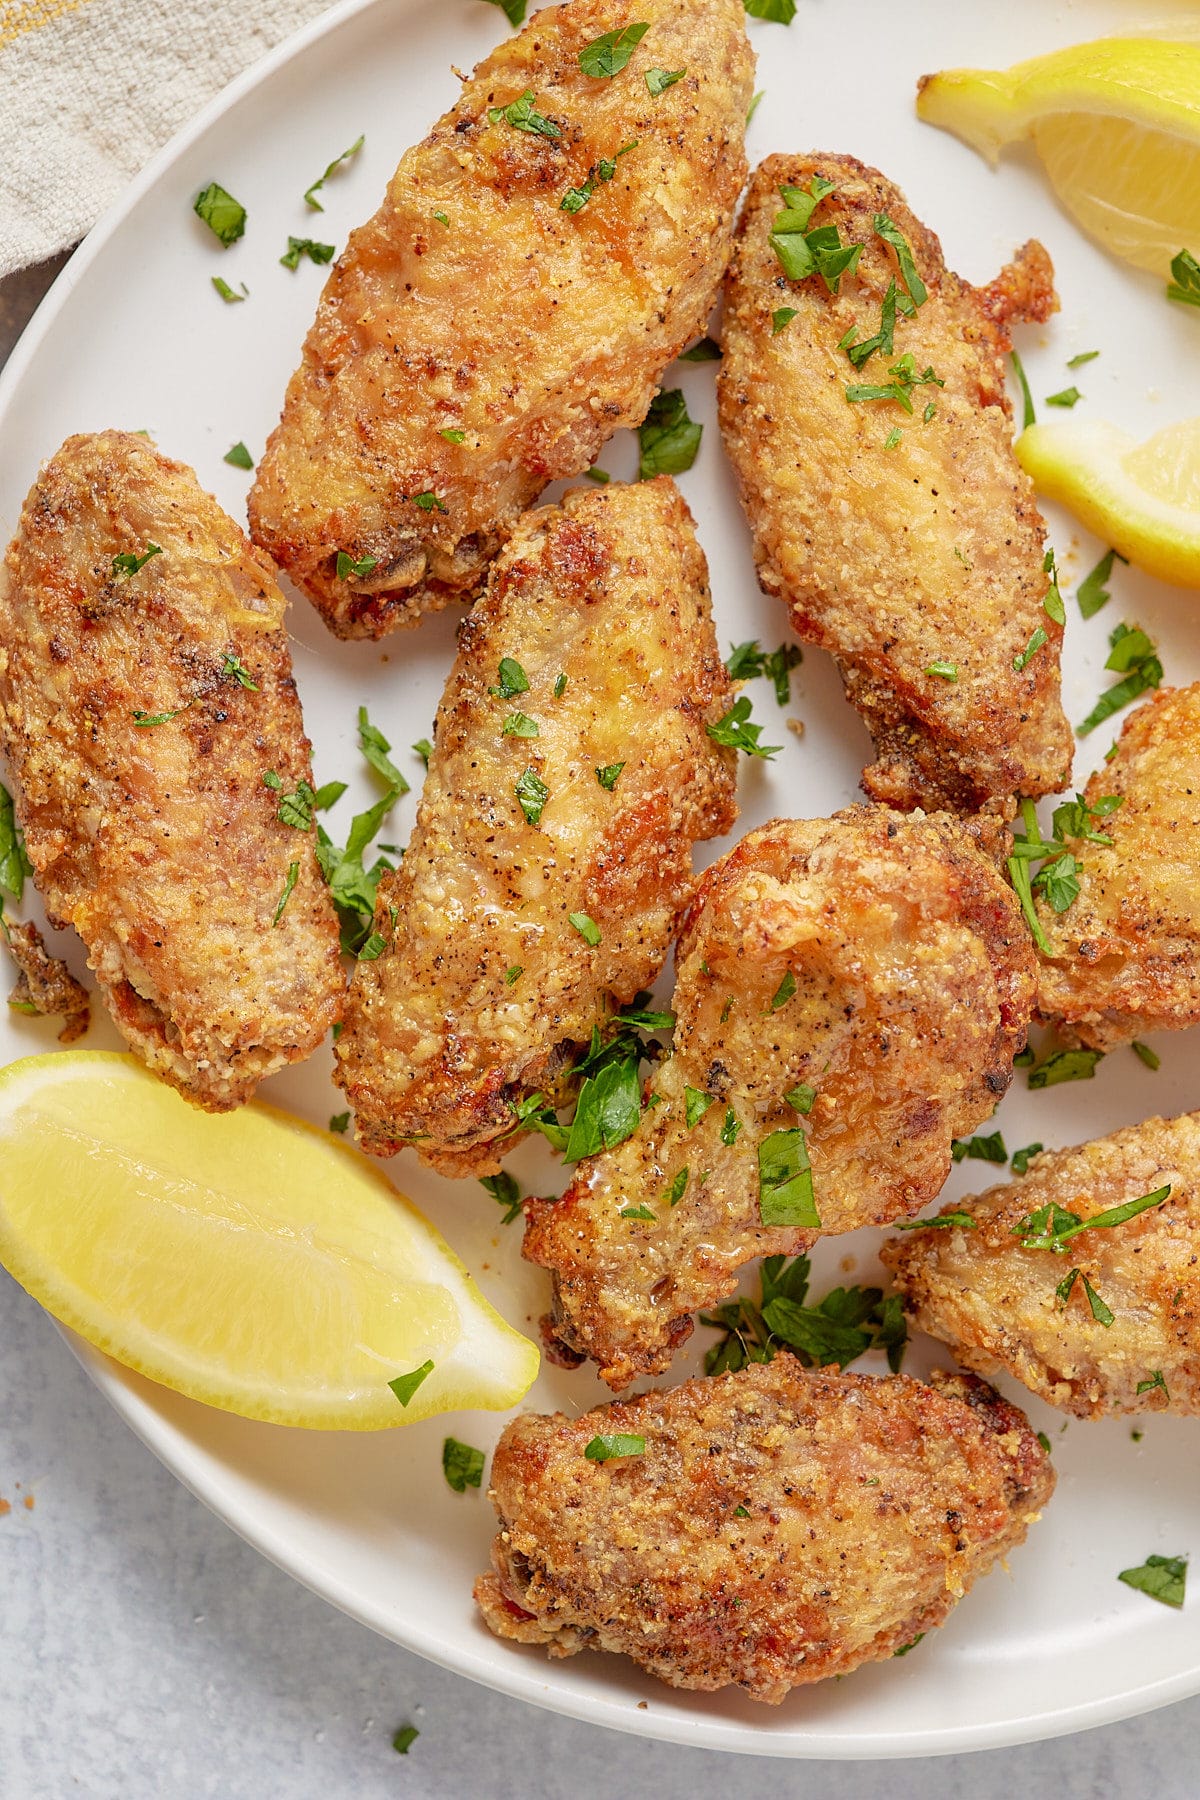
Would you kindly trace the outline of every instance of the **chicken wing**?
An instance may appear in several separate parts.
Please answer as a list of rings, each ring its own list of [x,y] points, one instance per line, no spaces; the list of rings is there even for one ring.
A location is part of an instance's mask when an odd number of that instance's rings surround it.
[[[613,485],[525,515],[492,570],[486,592],[460,628],[460,648],[440,707],[424,796],[404,860],[379,886],[375,928],[387,945],[378,959],[357,964],[337,1053],[337,1077],[355,1106],[358,1135],[367,1148],[386,1156],[411,1139],[423,1160],[446,1173],[493,1172],[511,1143],[515,1104],[538,1090],[552,1090],[572,1050],[659,973],[691,887],[691,844],[730,829],[734,819],[735,751],[722,748],[706,733],[729,709],[734,695],[714,638],[704,557],[678,489],[666,477],[633,487]]]
[[[8,999],[8,1006],[17,1011],[40,1016],[61,1016],[64,1021],[58,1040],[65,1045],[75,1042],[87,1032],[90,1022],[90,1002],[88,992],[74,977],[63,960],[50,954],[36,925],[11,921],[0,914],[0,927],[6,947],[19,972],[18,979]]]
[[[783,1353],[774,1362],[595,1409],[581,1417],[526,1415],[507,1425],[493,1459],[490,1495],[502,1525],[492,1547],[493,1570],[476,1583],[475,1596],[492,1631],[565,1657],[586,1647],[625,1654],[671,1686],[709,1691],[738,1683],[756,1700],[778,1704],[791,1689],[888,1658],[943,1621],[976,1579],[1021,1542],[1055,1487],[1052,1466],[1021,1412],[971,1376],[933,1375],[929,1381],[807,1371]]]
[[[804,1250],[816,1237],[909,1216],[937,1193],[951,1168],[951,1141],[987,1118],[1006,1089],[1032,1006],[1035,959],[1014,898],[956,818],[905,816],[861,805],[826,820],[774,823],[751,833],[703,877],[678,946],[673,1053],[657,1072],[640,1127],[624,1143],[580,1164],[562,1200],[528,1202],[525,1255],[555,1274],[555,1314],[547,1326],[569,1357],[592,1356],[613,1388],[663,1368],[692,1329],[690,1313],[731,1293],[740,1267],[757,1256]]]
[[[1037,912],[1052,954],[1039,968],[1038,1007],[1067,1040],[1106,1051],[1150,1030],[1187,1027],[1200,1020],[1200,924],[1195,901],[1200,882],[1200,682],[1184,689],[1161,690],[1127,719],[1114,757],[1091,777],[1084,796],[1090,808],[1118,796],[1120,806],[1089,817],[1090,839],[1065,834],[1063,842],[1078,864],[1079,895],[1061,915],[1039,896]],[[1112,843],[1096,842],[1096,832]]]
[[[379,212],[355,232],[330,277],[249,500],[253,535],[307,591],[337,635],[377,637],[473,590],[519,514],[552,479],[580,474],[614,431],[643,420],[662,370],[705,323],[728,258],[734,209],[746,174],[743,140],[753,69],[741,0],[642,0],[627,22],[607,0],[573,0],[542,11],[479,66],[450,112],[402,160]],[[655,95],[646,77],[655,68],[681,76]],[[595,45],[639,27],[645,34],[635,45]]]
[[[849,157],[774,157],[757,169],[742,216],[728,280],[719,389],[721,426],[753,532],[760,583],[787,603],[798,636],[829,651],[839,664],[848,697],[872,732],[877,756],[862,778],[869,796],[899,807],[1008,808],[1012,794],[1042,795],[1066,784],[1073,746],[1060,701],[1061,604],[1048,597],[1041,521],[1030,482],[1015,462],[1001,357],[1011,319],[1044,319],[1057,306],[1047,254],[1031,242],[987,289],[976,290],[945,268],[939,243],[885,178]],[[815,191],[813,243],[798,229]],[[862,250],[839,277],[834,271],[851,243]],[[811,274],[789,281],[786,266]]]
[[[1200,1113],[1169,1120],[1156,1117],[1076,1148],[1044,1152],[1031,1161],[1024,1179],[954,1203],[976,1226],[931,1227],[885,1244],[882,1254],[917,1326],[950,1346],[959,1361],[986,1374],[1003,1368],[1044,1400],[1084,1419],[1151,1410],[1200,1415]],[[1166,1189],[1170,1195],[1124,1221],[1079,1232],[1049,1207],[1083,1222]],[[1053,1230],[1071,1230],[1059,1253],[1025,1246],[1023,1240]]]
[[[245,1101],[263,1076],[311,1053],[339,1016],[343,987],[336,922],[313,852],[311,766],[283,623],[284,601],[271,568],[185,467],[164,457],[140,434],[105,432],[69,439],[41,471],[27,499],[0,586],[0,746],[19,787],[15,798],[36,883],[52,922],[76,927],[117,1027],[152,1069],[205,1109],[225,1110]]]

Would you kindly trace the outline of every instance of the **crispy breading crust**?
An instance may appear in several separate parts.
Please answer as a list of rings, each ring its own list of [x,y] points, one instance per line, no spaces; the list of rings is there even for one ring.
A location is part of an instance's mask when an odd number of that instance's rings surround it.
[[[1041,899],[1037,910],[1055,960],[1040,960],[1038,1009],[1067,1040],[1107,1051],[1151,1030],[1183,1028],[1200,1021],[1200,919],[1195,902],[1200,885],[1200,682],[1186,688],[1161,690],[1126,719],[1113,760],[1102,764],[1087,784],[1086,797],[1093,804],[1104,796],[1121,795],[1124,803],[1097,826],[1113,840],[1109,847],[1080,840],[1066,840],[1082,867],[1079,896],[1064,913],[1058,915]]]
[[[740,222],[727,284],[719,390],[721,427],[752,530],[761,585],[787,602],[797,635],[834,654],[847,692],[875,739],[876,760],[862,775],[869,796],[899,807],[1009,808],[1013,794],[1039,795],[1062,788],[1069,775],[1073,742],[1060,703],[1060,627],[1044,613],[1043,528],[1030,481],[1015,462],[1002,359],[1011,319],[1045,319],[1057,306],[1047,253],[1031,242],[987,289],[974,289],[945,267],[938,239],[911,214],[898,188],[850,156],[771,157],[755,172]],[[789,282],[769,242],[783,185],[806,186],[818,172],[837,186],[815,211],[813,225],[837,224],[845,241],[865,245],[856,274],[844,275],[835,297],[819,276]],[[884,211],[906,236],[929,297],[913,319],[896,318],[893,357],[879,351],[856,372],[839,343],[849,331],[861,341],[876,335],[888,282],[899,279],[897,258],[872,228]],[[931,365],[945,385],[916,387],[912,417],[894,401],[849,403],[847,386],[889,383],[889,364],[911,351],[918,375]],[[1040,628],[1047,640],[1019,673],[1013,664]],[[797,316],[776,334],[771,315],[786,303]],[[956,665],[957,680],[928,672],[937,661]],[[903,433],[891,449],[885,445],[894,426]]]
[[[265,771],[276,770],[285,793],[312,776],[283,622],[285,603],[271,568],[186,467],[161,455],[143,436],[115,431],[71,438],[42,469],[27,499],[0,586],[0,741],[19,790],[14,796],[37,886],[52,922],[76,927],[116,1025],[153,1070],[202,1107],[223,1111],[248,1099],[260,1078],[311,1053],[339,1016],[343,987],[336,922],[308,833],[277,820],[278,795],[262,782]],[[136,573],[114,573],[115,555],[144,556],[150,543],[161,547]],[[294,863],[297,880],[277,925],[272,922]],[[135,725],[137,713],[178,715],[158,725]],[[244,688],[233,671],[235,661],[256,685]]]
[[[1147,1411],[1200,1415],[1200,1113],[1168,1120],[1156,1117],[1076,1148],[1045,1152],[1033,1159],[1024,1179],[954,1203],[977,1221],[977,1229],[936,1228],[888,1241],[881,1252],[917,1326],[950,1346],[958,1360],[986,1375],[1004,1369],[1046,1401],[1084,1419]],[[1052,1202],[1084,1219],[1170,1185],[1168,1201],[1118,1226],[1082,1233],[1063,1247],[1063,1254],[1023,1248],[1012,1229],[1033,1211]],[[1077,1266],[1116,1318],[1109,1327],[1094,1319],[1082,1281],[1076,1280],[1065,1306],[1054,1289]],[[1159,1370],[1166,1384],[1136,1391]]]
[[[773,823],[750,833],[703,876],[678,946],[673,1053],[652,1078],[658,1098],[631,1139],[581,1164],[562,1199],[529,1201],[524,1254],[555,1274],[555,1313],[547,1328],[569,1354],[592,1356],[614,1389],[663,1368],[692,1329],[691,1313],[730,1294],[741,1266],[759,1255],[797,1252],[814,1242],[816,1230],[761,1224],[758,1149],[769,1133],[804,1127],[822,1232],[839,1233],[913,1214],[939,1191],[951,1166],[951,1141],[987,1119],[1010,1082],[1013,1056],[1023,1043],[1034,992],[1033,952],[1015,898],[959,822],[949,815],[903,817],[880,807],[856,806],[825,820]],[[803,1083],[816,1090],[806,1119],[783,1097]],[[686,1088],[713,1099],[689,1129]],[[673,1182],[687,1169],[683,1195],[672,1205]],[[654,1219],[620,1216],[643,1205]]]
[[[747,172],[742,140],[754,73],[741,0],[642,0],[636,18],[651,27],[625,69],[609,80],[586,76],[578,61],[585,44],[622,23],[606,0],[576,0],[540,11],[478,67],[452,110],[402,159],[379,212],[355,232],[331,274],[249,499],[252,534],[306,590],[338,636],[379,636],[473,590],[520,512],[554,479],[582,473],[614,431],[642,421],[664,367],[704,327],[728,258],[734,211]],[[532,88],[537,109],[562,132],[554,139],[488,117]],[[616,166],[579,212],[563,211],[562,202],[606,158]],[[688,73],[658,97],[649,96],[644,73],[655,65]],[[368,574],[336,578],[337,552],[376,559]]]
[[[774,1362],[596,1409],[579,1417],[526,1415],[507,1425],[493,1458],[490,1496],[502,1524],[492,1547],[493,1572],[479,1578],[474,1594],[492,1631],[562,1657],[586,1647],[625,1654],[671,1686],[709,1691],[738,1683],[756,1700],[778,1704],[790,1690],[884,1658],[942,1622],[975,1580],[1020,1543],[1054,1490],[1054,1472],[1022,1413],[972,1376],[933,1375],[929,1381],[807,1371],[784,1352]],[[583,1454],[592,1437],[610,1432],[643,1436],[645,1453],[597,1463]]]
[[[36,925],[11,921],[0,916],[4,942],[20,973],[8,1001],[10,1007],[44,1016],[60,1016],[65,1020],[58,1039],[65,1045],[75,1042],[87,1032],[90,1022],[90,999],[87,991],[74,977],[63,960],[50,954]]]
[[[734,696],[713,632],[705,560],[675,483],[660,480],[569,494],[563,505],[526,514],[491,571],[487,590],[460,629],[460,647],[439,711],[426,784],[413,835],[399,869],[380,883],[375,927],[389,942],[378,960],[357,963],[337,1052],[337,1078],[355,1107],[357,1133],[367,1149],[388,1156],[410,1137],[423,1161],[447,1174],[493,1173],[512,1144],[513,1103],[540,1089],[553,1091],[561,1067],[610,1012],[657,978],[692,887],[691,844],[732,828],[736,753],[715,744],[705,729],[729,710]],[[515,787],[532,769],[549,793],[538,825],[526,822]],[[506,699],[495,694],[502,657],[518,662],[530,686]],[[502,735],[504,722],[520,713],[537,723],[538,736]],[[586,913],[602,936],[592,947],[569,920]],[[600,786],[598,770],[625,764],[611,789]]]

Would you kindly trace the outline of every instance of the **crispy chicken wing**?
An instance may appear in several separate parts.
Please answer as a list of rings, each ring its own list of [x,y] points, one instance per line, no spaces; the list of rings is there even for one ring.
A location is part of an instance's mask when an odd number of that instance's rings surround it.
[[[596,1409],[579,1417],[526,1415],[507,1425],[493,1459],[490,1494],[502,1524],[492,1548],[493,1571],[476,1583],[476,1598],[492,1631],[564,1657],[586,1647],[625,1654],[671,1686],[710,1691],[738,1683],[756,1700],[778,1704],[791,1689],[885,1658],[942,1622],[976,1579],[1021,1542],[1054,1489],[1054,1471],[1021,1412],[971,1376],[933,1375],[929,1381],[807,1371],[783,1353],[774,1362]],[[587,1457],[590,1441],[615,1434],[633,1435],[633,1453],[598,1462]]]
[[[1200,1113],[1169,1120],[1155,1117],[1088,1144],[1038,1155],[1022,1180],[955,1203],[977,1226],[929,1228],[886,1243],[882,1253],[918,1327],[950,1346],[959,1361],[986,1374],[1004,1369],[1048,1402],[1085,1419],[1151,1410],[1200,1415]],[[1062,1253],[1024,1247],[1015,1228],[1050,1203],[1085,1220],[1166,1187],[1169,1199],[1118,1224],[1079,1233],[1061,1246]]]
[[[36,883],[52,922],[76,927],[115,1023],[149,1066],[199,1105],[221,1111],[247,1100],[260,1078],[312,1052],[339,1015],[343,988],[336,921],[314,855],[312,833],[279,819],[280,798],[311,782],[311,764],[283,626],[284,601],[271,568],[185,466],[166,459],[141,435],[108,432],[71,438],[42,469],[25,505],[0,584],[0,742],[19,789],[15,798]]]
[[[403,862],[379,887],[375,927],[388,942],[378,960],[357,963],[338,1049],[337,1077],[355,1106],[359,1138],[380,1155],[413,1138],[421,1159],[446,1173],[494,1172],[511,1141],[515,1102],[554,1085],[573,1048],[659,974],[691,887],[691,844],[732,827],[736,752],[719,747],[705,730],[727,712],[734,696],[714,638],[704,557],[675,483],[664,479],[570,494],[564,504],[526,514],[491,571],[487,590],[460,629],[460,648],[441,703],[423,799]]]
[[[1055,956],[1040,963],[1038,1009],[1069,1040],[1106,1051],[1150,1030],[1185,1027],[1200,1021],[1200,917],[1196,911],[1200,879],[1200,685],[1160,691],[1126,719],[1115,756],[1091,777],[1084,797],[1093,807],[1106,796],[1121,796],[1120,808],[1092,822],[1112,845],[1067,837],[1066,844],[1081,866],[1078,898],[1060,915],[1039,898],[1038,914]]]
[[[308,592],[338,636],[379,636],[479,587],[485,568],[518,516],[551,480],[582,472],[616,429],[642,421],[664,368],[705,323],[727,261],[734,210],[746,173],[743,140],[753,69],[741,0],[644,0],[627,19],[650,27],[624,67],[610,77],[585,73],[579,58],[590,42],[627,24],[606,0],[573,0],[539,12],[477,68],[453,109],[402,159],[380,211],[354,233],[330,277],[249,500],[253,535]],[[645,75],[654,67],[686,73],[655,97]],[[363,566],[337,575],[339,551]]]
[[[877,757],[862,779],[869,795],[899,807],[1006,808],[1013,794],[1040,795],[1064,786],[1071,765],[1072,739],[1060,703],[1060,625],[1044,611],[1043,527],[1030,482],[1014,459],[1002,361],[1010,319],[1045,319],[1056,306],[1047,254],[1031,242],[988,288],[977,291],[944,267],[940,244],[883,176],[846,156],[771,157],[756,171],[741,220],[728,281],[719,390],[721,425],[753,531],[760,583],[787,603],[796,632],[837,658],[848,696],[873,733]],[[862,245],[861,258],[832,294],[820,273],[789,281],[771,241],[784,187],[807,188],[818,175],[836,186],[815,208],[811,227]],[[928,296],[911,317],[896,313],[891,343],[853,363],[841,340],[879,338],[889,292],[905,297],[904,263],[874,227],[884,214],[902,235]],[[895,398],[848,400],[848,388],[891,390]]]
[[[826,820],[774,823],[751,833],[703,877],[678,946],[673,1053],[653,1077],[654,1099],[633,1137],[580,1165],[561,1201],[530,1201],[524,1254],[555,1274],[554,1334],[570,1356],[591,1355],[612,1387],[663,1369],[692,1328],[690,1313],[731,1293],[741,1266],[759,1255],[801,1251],[818,1236],[909,1216],[937,1193],[951,1166],[951,1140],[986,1120],[1010,1082],[1013,1056],[1023,1043],[1033,995],[1033,953],[1014,898],[956,818],[905,816],[862,805]]]
[[[8,951],[19,972],[18,979],[9,997],[8,1005],[15,1010],[41,1016],[61,1016],[64,1021],[58,1040],[65,1045],[76,1041],[87,1032],[90,1022],[90,1002],[88,992],[74,977],[63,960],[50,954],[36,925],[11,921],[0,914],[0,927]]]

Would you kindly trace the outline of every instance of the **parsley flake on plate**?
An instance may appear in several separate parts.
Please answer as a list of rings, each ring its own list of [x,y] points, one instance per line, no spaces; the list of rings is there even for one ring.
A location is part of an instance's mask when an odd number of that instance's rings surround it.
[[[1169,1558],[1152,1553],[1141,1565],[1121,1571],[1116,1579],[1164,1604],[1177,1608],[1184,1606],[1188,1557]]]
[[[464,1494],[468,1487],[480,1488],[485,1464],[485,1452],[449,1436],[444,1440],[442,1458],[443,1472],[447,1483],[454,1492]]]
[[[526,16],[527,0],[489,0],[490,3],[502,9],[511,26],[515,29],[523,24]]]
[[[323,211],[323,205],[315,197],[318,190],[334,175],[337,170],[355,157],[362,148],[365,141],[365,134],[361,134],[355,142],[327,165],[323,173],[304,193],[305,204],[312,210]]]
[[[248,471],[254,468],[254,460],[244,442],[239,441],[230,447],[223,457],[223,461],[231,466]]]
[[[682,389],[662,390],[655,395],[644,422],[638,428],[639,447],[639,479],[648,479],[661,474],[678,474],[688,471],[695,462],[703,436],[703,426],[690,418]]]
[[[1030,1161],[1045,1147],[1041,1142],[1034,1142],[1015,1151],[1012,1156],[1011,1165],[1014,1174],[1021,1176],[1026,1175]]]
[[[1008,1155],[1001,1131],[985,1136],[976,1135],[967,1140],[955,1139],[952,1144],[952,1160],[957,1163],[965,1159],[976,1159],[999,1165],[1007,1163]]]
[[[223,301],[227,304],[240,303],[248,297],[248,288],[244,283],[240,284],[241,292],[237,292],[221,276],[213,276],[211,280],[214,288]]]
[[[194,212],[207,226],[226,249],[243,236],[247,217],[246,209],[218,183],[212,181],[197,196],[193,205]]]
[[[12,798],[8,790],[0,783],[0,888],[19,903],[23,896],[25,879],[32,875],[32,867],[25,849],[23,833],[16,822]]]
[[[411,1725],[406,1725],[399,1728],[393,1736],[392,1743],[393,1750],[400,1754],[406,1755],[420,1734],[418,1728]],[[519,0],[523,9],[525,0]],[[496,0],[497,4],[501,4],[501,0]]]
[[[787,25],[793,21],[796,11],[796,0],[744,0],[745,10],[750,16]]]
[[[480,1179],[480,1184],[505,1210],[501,1223],[505,1225],[509,1224],[522,1213],[522,1199],[520,1187],[515,1178],[506,1171],[502,1170],[495,1175]]]
[[[1161,1058],[1151,1047],[1140,1041],[1134,1040],[1130,1046],[1133,1052],[1146,1067],[1153,1072],[1158,1071],[1161,1066]]]
[[[299,238],[289,235],[287,250],[278,260],[283,266],[292,270],[296,270],[302,257],[306,257],[315,264],[321,265],[329,263],[335,254],[335,245],[318,242],[310,238]]]
[[[720,347],[711,337],[705,336],[686,350],[681,352],[677,360],[694,363],[722,360],[722,352]]]
[[[1068,409],[1073,408],[1083,396],[1076,386],[1072,385],[1065,389],[1046,397],[1045,405]]]
[[[1114,560],[1127,565],[1127,559],[1111,547],[1080,583],[1076,593],[1076,597],[1081,616],[1085,619],[1090,618],[1106,604],[1111,596],[1107,586],[1112,575]]]
[[[1029,383],[1019,355],[1015,349],[1009,352],[1010,358],[1018,383],[1022,397],[1023,412],[1022,421],[1023,431],[1036,423],[1036,415]]]
[[[379,729],[370,722],[367,709],[365,705],[359,707],[357,723],[360,748],[366,761],[386,782],[396,798],[410,791],[410,784],[391,760],[389,754],[391,745]]]

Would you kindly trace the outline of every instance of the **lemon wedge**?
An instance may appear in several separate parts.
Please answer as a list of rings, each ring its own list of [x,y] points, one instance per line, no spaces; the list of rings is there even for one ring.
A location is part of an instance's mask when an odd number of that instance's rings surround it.
[[[1200,43],[1145,37],[1116,37],[1077,45],[997,71],[959,68],[920,78],[917,111],[925,121],[951,131],[994,164],[1004,146],[1031,136],[1059,198],[1082,226],[1118,257],[1167,278],[1171,258],[1186,246],[1200,255]]]
[[[1084,524],[1128,560],[1161,579],[1183,587],[1200,588],[1200,417],[1168,426],[1140,444],[1110,422],[1074,421],[1032,425],[1016,440],[1016,455],[1040,494],[1061,502]]]
[[[314,1428],[382,1429],[459,1408],[507,1409],[525,1393],[538,1371],[538,1350],[496,1314],[443,1240],[366,1158],[330,1135],[263,1104],[218,1117],[194,1109],[127,1055],[75,1052],[27,1058],[0,1070],[0,1262],[54,1316],[123,1364],[185,1395],[249,1418]],[[396,1377],[411,1395],[405,1407],[387,1385]]]

